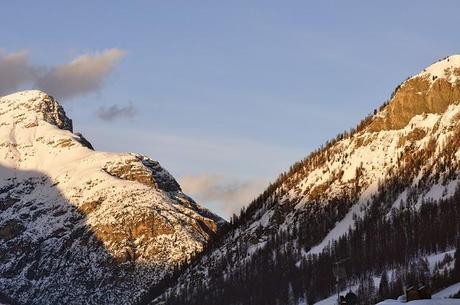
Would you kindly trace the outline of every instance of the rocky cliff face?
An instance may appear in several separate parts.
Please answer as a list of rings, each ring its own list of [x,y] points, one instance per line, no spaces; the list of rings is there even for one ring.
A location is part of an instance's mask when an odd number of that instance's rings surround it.
[[[438,114],[444,113],[451,104],[460,101],[460,56],[457,55],[448,57],[429,67],[419,74],[409,79],[396,88],[390,103],[379,115],[374,118],[372,123],[368,129],[369,131],[390,130],[395,130],[404,128],[414,116],[418,115],[431,113]]]
[[[142,155],[99,152],[92,150],[91,144],[79,134],[72,133],[72,121],[66,117],[64,110],[53,98],[40,91],[25,91],[0,98],[0,291],[23,304],[131,304],[145,291],[160,280],[178,264],[184,263],[195,253],[200,251],[222,224],[223,220],[197,205],[193,200],[183,193],[174,178],[156,162]]]
[[[460,179],[460,55],[455,55],[435,63],[417,75],[404,82],[397,88],[389,101],[378,112],[367,118],[353,131],[344,133],[293,166],[252,203],[236,222],[233,230],[198,262],[188,268],[173,287],[154,300],[153,304],[178,304],[182,301],[205,300],[213,292],[214,300],[230,298],[223,293],[219,294],[221,286],[237,287],[237,282],[252,274],[244,270],[258,270],[263,273],[266,268],[280,268],[288,266],[300,270],[319,254],[328,252],[332,244],[355,228],[356,219],[365,217],[377,207],[379,213],[386,215],[408,206],[416,211],[427,200],[445,200],[452,197],[457,189]],[[251,282],[254,294],[270,281],[267,276],[260,278],[254,277]],[[238,301],[221,304],[249,304],[255,300],[234,298]],[[313,282],[313,292],[320,296],[322,292]],[[258,266],[263,259],[273,263],[269,266]],[[327,282],[322,289],[332,289]],[[258,280],[262,281],[259,286],[252,284]],[[273,248],[263,251],[268,244]],[[286,296],[291,288],[286,287]],[[310,285],[306,279],[303,285]],[[258,259],[251,259],[256,254]],[[322,279],[326,275],[323,270]]]

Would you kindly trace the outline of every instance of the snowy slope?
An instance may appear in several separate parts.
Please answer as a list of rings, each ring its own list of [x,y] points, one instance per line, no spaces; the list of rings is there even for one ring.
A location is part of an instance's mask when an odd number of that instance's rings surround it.
[[[454,71],[460,66],[460,55],[452,55],[441,60],[431,65],[425,69],[419,74],[413,77],[426,77],[430,78],[434,80],[438,78],[446,78],[450,83],[454,83],[459,79],[460,75]]]
[[[186,262],[194,253],[200,251],[222,223],[221,219],[200,207],[190,198],[183,193],[174,178],[155,161],[137,154],[97,152],[81,135],[72,133],[72,121],[66,117],[63,109],[53,98],[40,91],[25,91],[0,98],[0,290],[22,303],[43,305],[48,304],[80,304],[84,301],[95,304],[129,304],[144,291],[157,282],[177,264]]]
[[[454,256],[456,250],[452,250],[444,252],[438,253],[426,256],[423,256],[427,261],[429,265],[429,269],[430,269],[432,273],[435,268],[436,264],[442,262],[446,255]],[[460,290],[460,283],[457,283],[433,294],[433,299],[440,299],[449,298]],[[337,305],[337,294],[334,293],[333,295],[320,301],[315,303],[314,305]],[[358,288],[358,285],[353,285],[344,290],[339,293],[344,296],[349,290],[356,292]],[[380,281],[380,277],[374,276],[373,278],[375,287],[379,287]],[[388,278],[392,274],[390,273],[397,270],[388,270],[387,272]],[[454,266],[448,266],[449,270]],[[302,303],[298,305],[303,305]],[[387,301],[390,302],[390,300]]]
[[[460,116],[460,55],[452,55],[431,65],[420,73],[412,77],[398,87],[389,105],[373,116],[372,121],[366,129],[361,132],[356,133],[350,138],[337,142],[333,150],[340,151],[337,160],[342,162],[329,162],[323,167],[317,169],[299,182],[291,193],[296,193],[298,187],[303,192],[310,190],[318,185],[318,181],[328,183],[331,175],[315,175],[315,173],[343,171],[343,177],[329,184],[328,195],[340,192],[345,179],[353,179],[357,168],[361,166],[363,173],[363,190],[358,204],[353,206],[348,213],[328,234],[323,241],[311,249],[309,253],[316,254],[322,251],[325,246],[345,233],[353,225],[352,214],[360,215],[362,206],[376,193],[378,182],[383,181],[389,170],[398,166],[397,161],[402,154],[412,153],[420,150],[431,141],[435,142],[435,153],[425,166],[428,171],[437,161],[436,154],[441,154],[443,147],[457,131],[458,120]],[[434,184],[421,195],[417,200],[418,205],[425,199],[437,199],[450,197],[458,187],[459,178]],[[374,128],[387,118],[399,112],[412,114],[403,127],[399,128],[384,128],[376,132]],[[398,207],[401,200],[407,200],[408,190],[404,190],[392,205]],[[425,100],[410,100],[409,95],[424,96]],[[414,179],[413,185],[420,181],[422,173]],[[449,90],[441,90],[442,86],[448,86]],[[302,202],[308,202],[309,198],[305,196]],[[342,160],[343,155],[351,157]],[[421,81],[423,85],[413,85]],[[399,105],[400,100],[405,104]],[[440,98],[444,94],[448,96]],[[429,103],[431,107],[424,105]],[[392,107],[396,105],[401,108]],[[458,151],[456,157],[460,156]]]
[[[420,300],[412,301],[408,303],[395,300],[386,300],[379,303],[376,305],[396,305],[400,304],[429,305],[456,305],[460,304],[460,299],[449,298],[460,291],[460,283],[456,283],[440,291],[432,296],[432,299],[428,300]]]
[[[435,299],[440,299],[449,298],[456,294],[460,292],[460,283],[456,283],[434,294],[433,297]],[[460,305],[460,300],[458,300],[458,301]]]
[[[414,305],[456,305],[460,304],[460,300],[456,299],[432,299],[430,300],[418,300],[409,302],[409,304]],[[391,305],[406,304],[408,303],[404,303],[394,300],[386,300],[377,304],[378,305]]]
[[[378,192],[378,181],[384,181],[389,171],[398,167],[397,161],[402,155],[419,151],[429,144],[434,144],[434,154],[413,182],[415,186],[426,172],[432,169],[438,161],[437,156],[443,152],[443,147],[457,131],[458,121],[460,117],[460,96],[455,98],[459,91],[456,75],[460,75],[460,55],[454,55],[432,65],[400,86],[399,92],[405,89],[412,93],[418,88],[410,88],[409,81],[422,79],[432,84],[431,73],[436,76],[437,81],[447,80],[454,90],[448,105],[439,113],[424,113],[413,115],[403,128],[374,131],[374,126],[389,112],[390,106],[373,116],[372,121],[366,129],[336,143],[326,153],[329,159],[323,165],[315,168],[303,177],[292,177],[296,184],[280,199],[280,202],[292,201],[297,202],[296,209],[302,209],[317,198],[312,196],[312,191],[318,188],[325,188],[318,197],[323,203],[327,203],[332,198],[341,196],[342,191],[353,188],[351,182],[355,182],[357,170],[360,170],[359,184],[361,189],[359,198],[342,220],[337,223],[322,241],[308,252],[317,255],[325,246],[345,233],[353,224],[353,214],[360,215],[367,202]],[[430,186],[417,200],[418,205],[425,199],[437,199],[451,197],[458,185],[459,179],[456,178],[450,181],[445,180]],[[407,191],[403,191],[392,206],[398,207],[401,200],[407,200]],[[437,101],[430,94],[417,91],[417,95],[426,94],[432,103]],[[460,157],[460,150],[455,156]],[[436,89],[426,89],[430,92]]]
[[[207,284],[208,274],[216,272],[215,268],[226,267],[221,274],[227,277],[250,260],[257,249],[263,248],[274,233],[299,231],[299,237],[307,240],[307,246],[299,250],[306,256],[319,253],[354,226],[354,219],[366,213],[370,202],[377,200],[383,186],[388,185],[397,177],[403,176],[408,183],[398,185],[403,189],[394,189],[395,195],[385,209],[400,208],[400,203],[404,202],[418,208],[424,200],[449,198],[453,195],[460,181],[460,146],[458,142],[460,130],[460,55],[454,55],[435,63],[420,73],[402,83],[395,91],[389,101],[352,131],[342,134],[298,163],[285,173],[256,200],[252,203],[240,224],[213,250],[202,257],[200,263],[190,267],[180,278],[177,285],[165,295],[178,293],[198,279]],[[308,227],[308,231],[301,231],[316,219],[320,225]],[[164,295],[153,302],[159,304],[163,303]]]

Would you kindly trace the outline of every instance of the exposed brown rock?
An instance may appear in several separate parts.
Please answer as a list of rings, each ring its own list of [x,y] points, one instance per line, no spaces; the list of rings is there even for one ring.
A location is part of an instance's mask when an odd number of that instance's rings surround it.
[[[99,200],[89,201],[83,203],[78,209],[79,211],[85,215],[89,214],[90,213],[96,209],[103,201],[105,199],[101,198]]]
[[[157,188],[167,192],[173,192],[181,190],[179,185],[173,177],[165,170],[161,167],[159,163],[140,155],[133,155],[133,158],[122,162],[115,162],[117,163],[109,162],[103,169],[104,171],[111,175],[124,180],[136,181],[145,185]]]
[[[449,105],[460,101],[460,84],[458,81],[453,84],[442,78],[438,78],[432,82],[428,76],[419,76],[407,80],[396,92],[393,98],[385,109],[385,113],[383,117],[376,117],[367,129],[373,132],[381,130],[385,130],[400,129],[406,126],[413,117],[425,113],[441,113],[445,111]]]

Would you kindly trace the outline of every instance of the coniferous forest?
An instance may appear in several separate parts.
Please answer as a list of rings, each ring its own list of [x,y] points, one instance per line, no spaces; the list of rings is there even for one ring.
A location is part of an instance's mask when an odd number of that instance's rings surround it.
[[[424,256],[431,254],[459,248],[460,223],[460,189],[448,200],[423,202],[418,209],[413,206],[405,205],[399,209],[392,209],[388,212],[376,203],[371,204],[364,217],[356,219],[356,226],[318,255],[303,256],[299,250],[298,232],[292,231],[274,235],[265,247],[254,253],[249,262],[228,278],[221,273],[210,274],[212,287],[200,286],[198,282],[190,289],[179,295],[170,295],[167,304],[287,304],[297,304],[302,299],[310,304],[334,294],[336,290],[334,274],[331,267],[338,259],[349,258],[343,264],[347,277],[339,282],[340,290],[352,289],[359,296],[360,304],[368,304],[389,298],[396,298],[403,293],[403,285],[427,284],[432,292],[442,287],[460,281],[460,265],[457,259],[453,270],[445,268],[455,260],[449,255],[431,271]],[[380,286],[375,288],[373,277],[381,277]],[[212,270],[224,270],[226,266],[222,266]]]

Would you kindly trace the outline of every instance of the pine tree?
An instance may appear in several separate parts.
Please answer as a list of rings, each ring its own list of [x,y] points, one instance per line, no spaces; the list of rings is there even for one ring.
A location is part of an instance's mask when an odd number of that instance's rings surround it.
[[[377,295],[376,289],[373,277],[370,274],[367,280],[368,282],[367,287],[368,285],[368,288],[369,298],[368,298],[372,305],[373,302],[374,303],[376,295]]]
[[[418,263],[418,279],[421,284],[427,284],[429,280],[431,277],[430,269],[429,268],[429,264],[426,258],[421,258]]]
[[[367,275],[360,279],[360,283],[357,291],[358,297],[362,305],[363,304],[372,304],[375,299],[376,294],[376,290],[375,286],[374,281],[371,275]]]
[[[395,299],[399,297],[404,291],[403,282],[402,277],[400,272],[395,272],[397,273],[393,273],[390,287],[390,296]]]
[[[457,241],[457,246],[455,254],[455,263],[453,273],[453,279],[457,281],[460,281],[460,237]]]
[[[294,294],[293,288],[291,283],[289,281],[288,290],[288,305],[296,305],[296,300]]]
[[[389,285],[387,272],[384,270],[382,273],[382,274],[379,286],[378,295],[379,301],[385,300],[386,299],[390,297],[390,289]]]

